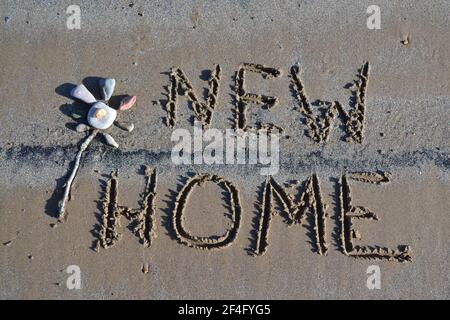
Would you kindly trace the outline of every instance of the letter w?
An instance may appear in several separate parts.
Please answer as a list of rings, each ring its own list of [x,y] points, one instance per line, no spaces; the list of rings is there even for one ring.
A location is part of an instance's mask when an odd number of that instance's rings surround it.
[[[363,138],[363,134],[366,105],[365,97],[369,78],[369,73],[370,69],[369,62],[365,62],[359,70],[358,78],[350,88],[353,96],[350,100],[351,108],[348,113],[344,110],[342,106],[338,101],[332,102],[317,100],[319,115],[314,115],[312,105],[309,101],[303,84],[300,77],[300,68],[296,65],[291,67],[292,88],[294,95],[298,102],[298,111],[305,117],[305,121],[308,128],[307,135],[316,142],[325,142],[328,138],[335,118],[338,113],[344,120],[346,131],[346,141],[361,143]]]

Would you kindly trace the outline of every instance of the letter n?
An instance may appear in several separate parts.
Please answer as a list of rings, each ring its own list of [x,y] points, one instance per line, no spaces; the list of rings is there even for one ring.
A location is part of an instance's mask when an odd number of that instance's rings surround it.
[[[166,106],[167,115],[166,120],[166,125],[170,127],[174,127],[177,120],[177,102],[180,91],[185,95],[192,105],[195,116],[197,120],[202,122],[204,128],[210,127],[214,110],[216,108],[219,91],[219,84],[221,72],[220,65],[216,65],[214,71],[212,72],[208,81],[209,86],[207,94],[206,103],[200,101],[191,83],[181,68],[175,67],[171,68],[170,73],[170,84],[168,88],[168,100]]]

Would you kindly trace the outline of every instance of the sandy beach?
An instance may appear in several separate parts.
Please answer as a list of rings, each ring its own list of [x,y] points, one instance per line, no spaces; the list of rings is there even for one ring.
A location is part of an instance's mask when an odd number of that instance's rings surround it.
[[[0,2],[0,103],[0,299],[446,299],[450,299],[450,176],[449,166],[450,138],[450,1],[377,1],[381,11],[381,28],[373,31],[366,26],[368,1],[79,1],[81,29],[67,28],[69,1],[5,1]],[[261,122],[283,128],[279,142],[279,171],[272,177],[277,186],[269,185],[258,165],[174,164],[171,158],[173,130],[181,127],[192,133],[195,104],[177,90],[176,119],[171,128],[168,121],[174,75],[171,71],[181,69],[199,101],[207,101],[210,82],[218,64],[221,69],[210,126],[219,130],[236,129],[241,121],[254,128]],[[120,146],[115,149],[96,137],[84,154],[67,203],[67,220],[58,222],[58,203],[81,141],[88,135],[75,130],[78,121],[85,118],[89,106],[70,97],[70,89],[81,82],[100,100],[98,78],[115,78],[116,88],[109,104],[116,104],[122,95],[137,95],[137,104],[119,116],[135,126],[131,133],[114,126],[106,130]],[[320,115],[318,107],[329,108],[331,125],[328,132],[315,140],[307,120],[310,105],[313,116]],[[247,102],[238,89],[241,69],[245,70],[245,92],[277,98],[273,108]],[[371,290],[367,287],[367,267],[377,265],[381,273],[381,289]],[[184,203],[180,195],[190,179],[207,174],[218,177],[195,185]],[[68,267],[74,265],[81,271],[81,289],[67,288]],[[183,227],[196,239],[188,240],[177,228],[177,214]],[[353,246],[370,246],[375,252],[345,251]],[[308,209],[297,221],[291,213],[303,205]],[[120,236],[109,249],[102,246],[115,232]],[[214,247],[221,235],[229,235],[226,245]],[[246,105],[245,118],[239,119],[239,101]],[[155,182],[146,174],[145,167],[155,170]],[[280,73],[273,76],[269,71],[256,69],[258,64]],[[351,122],[352,112],[360,106],[363,111]],[[364,214],[361,218],[346,219],[344,214]],[[149,182],[154,192],[143,201]],[[133,228],[142,217],[141,235]],[[101,235],[106,222],[115,228]],[[347,181],[352,203],[345,196]],[[398,252],[393,254],[375,248],[388,248]],[[117,178],[111,186],[112,173],[117,170]],[[326,244],[326,252],[320,252],[320,244]],[[352,219],[354,231],[347,230]]]

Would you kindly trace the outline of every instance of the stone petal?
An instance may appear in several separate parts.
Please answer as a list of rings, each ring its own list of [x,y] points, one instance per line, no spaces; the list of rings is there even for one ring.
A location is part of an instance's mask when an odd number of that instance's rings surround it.
[[[106,133],[103,133],[103,134],[105,138],[106,143],[111,146],[117,148],[119,147],[118,143],[116,142],[112,136]]]
[[[82,83],[71,90],[71,96],[86,103],[91,104],[96,102],[96,100],[95,98]]]
[[[76,127],[76,131],[80,133],[84,132],[89,130],[91,128],[88,125],[84,124],[78,124]]]
[[[128,124],[127,123],[125,127],[126,131],[131,132],[134,130],[134,124],[132,123]]]
[[[88,113],[87,119],[89,124],[93,127],[97,129],[106,129],[110,127],[114,122],[117,116],[117,112],[115,109],[111,108],[102,102],[96,102],[90,109]],[[95,115],[102,114],[99,111],[101,109],[107,112],[100,117]]]
[[[131,132],[134,130],[134,124],[132,123],[126,123],[117,121],[116,120],[115,125],[121,129],[126,131]]]
[[[105,101],[108,101],[111,97],[114,91],[114,90],[116,83],[115,79],[110,78],[106,78],[106,79],[103,78],[99,80],[99,85],[101,89],[102,97]]]
[[[137,96],[127,96],[123,98],[120,103],[119,110],[123,111],[129,109],[135,104]]]

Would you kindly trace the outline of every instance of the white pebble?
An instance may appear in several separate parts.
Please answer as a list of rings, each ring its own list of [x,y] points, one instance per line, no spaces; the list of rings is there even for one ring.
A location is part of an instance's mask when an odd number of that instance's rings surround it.
[[[116,148],[120,147],[119,146],[117,142],[116,142],[112,136],[106,133],[103,133],[104,136],[107,144]]]
[[[90,104],[97,102],[95,98],[82,83],[71,90],[71,96],[84,102]]]

